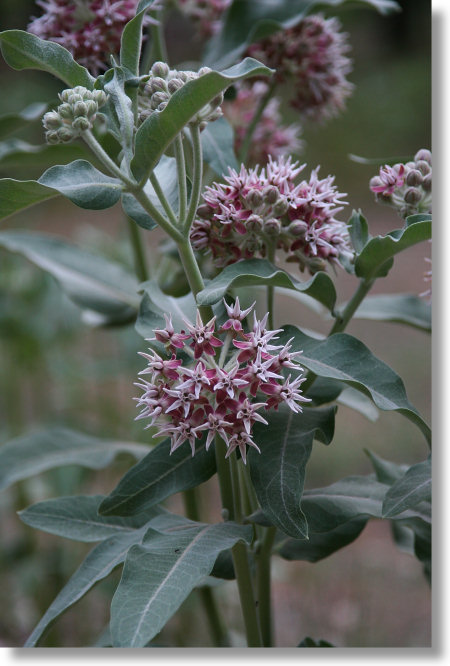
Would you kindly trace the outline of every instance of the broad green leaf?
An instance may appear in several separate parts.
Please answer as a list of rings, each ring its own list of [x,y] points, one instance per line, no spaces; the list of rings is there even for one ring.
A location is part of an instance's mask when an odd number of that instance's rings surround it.
[[[4,489],[13,483],[50,469],[68,465],[78,465],[92,469],[100,469],[109,465],[118,453],[129,453],[137,459],[142,458],[148,451],[148,447],[142,444],[102,439],[64,428],[52,428],[50,429],[33,432],[14,439],[0,446],[0,489]]]
[[[234,135],[232,127],[223,116],[217,120],[208,124],[201,134],[201,139],[204,161],[219,175],[228,173],[228,167],[239,170],[237,159],[233,149],[234,141]]]
[[[335,407],[318,409],[305,408],[303,412],[296,414],[285,405],[276,412],[267,414],[268,426],[256,423],[253,430],[255,441],[261,449],[261,455],[252,448],[249,453],[250,474],[261,508],[274,525],[287,534],[296,538],[307,538],[308,526],[303,512],[300,507],[305,475],[305,469],[311,453],[313,441],[316,437],[328,445],[334,435],[334,423]]]
[[[114,596],[111,607],[111,631],[114,647],[142,647],[157,634],[194,588],[205,576],[209,575],[220,552],[233,546],[239,541],[250,543],[252,536],[252,527],[229,522],[212,525],[195,523],[177,531],[177,535],[163,535],[150,531],[145,537],[141,545],[132,546],[127,556],[121,580]]]
[[[132,101],[125,91],[125,85],[127,76],[123,69],[119,67],[114,67],[106,72],[103,78],[103,85],[104,91],[108,94],[113,107],[120,133],[120,141],[127,166],[129,165],[133,155],[134,121],[134,116],[132,108]]]
[[[411,294],[388,294],[380,295],[368,296],[362,303],[356,311],[352,318],[400,323],[409,325],[425,331],[431,331],[432,320],[431,311],[431,305],[419,297]]]
[[[366,449],[364,451],[368,456],[373,466],[377,480],[381,483],[387,484],[389,486],[402,477],[408,468],[408,466],[403,464],[399,464],[383,459],[371,451]]]
[[[387,493],[383,505],[383,518],[389,518],[395,516],[405,511],[416,508],[419,503],[431,501],[431,487],[432,483],[431,474],[431,459],[430,456],[427,460],[412,466],[406,471],[403,477],[394,482]]]
[[[335,380],[318,377],[313,384],[308,390],[308,396],[312,401],[308,406],[318,406],[335,401],[345,388],[345,385]]]
[[[359,277],[369,280],[379,277],[385,277],[388,273],[392,264],[393,257],[398,253],[420,242],[427,240],[431,238],[431,215],[420,214],[408,217],[404,228],[395,230],[384,236],[378,236],[371,239],[366,245],[356,259],[355,264],[355,274]]]
[[[5,170],[18,167],[25,168],[38,168],[41,173],[43,166],[50,166],[56,163],[65,164],[74,160],[84,158],[88,156],[86,149],[80,144],[57,144],[53,145],[45,144],[33,144],[19,139],[11,138],[0,143],[0,168]],[[11,212],[14,212],[34,203],[33,201],[28,204],[26,199],[23,206],[19,199],[17,202],[9,201],[9,205],[13,204],[19,207]],[[1,218],[12,213],[2,209]],[[5,181],[0,180],[0,197],[3,190],[4,185],[2,185]],[[56,192],[48,194],[51,196],[57,196]],[[20,184],[20,180],[11,182]],[[45,192],[47,188],[42,187],[42,191]]]
[[[0,47],[4,58],[8,65],[16,70],[35,69],[46,71],[63,81],[71,88],[80,85],[93,90],[94,79],[89,73],[87,69],[76,63],[69,51],[55,42],[43,40],[33,34],[19,30],[7,30],[0,33]]]
[[[374,356],[362,342],[352,336],[342,333],[335,334],[325,340],[318,340],[308,336],[295,327],[291,326],[284,326],[284,331],[280,336],[278,344],[283,343],[293,337],[293,348],[303,350],[300,363],[318,376],[339,380],[369,396],[380,410],[397,411],[417,425],[429,442],[431,435],[430,428],[408,400],[403,382],[399,376],[383,362]]]
[[[17,131],[42,118],[43,114],[48,110],[48,103],[36,102],[29,105],[19,112],[15,113],[10,113],[0,116],[0,138],[3,138],[8,135]]]
[[[225,67],[238,59],[250,44],[264,38],[277,31],[294,26],[306,15],[315,12],[317,7],[332,6],[339,6],[346,0],[261,0],[254,2],[247,0],[234,0],[224,16],[221,31],[209,41],[205,56],[206,65],[218,67]],[[391,0],[362,0],[362,3],[373,7],[383,14],[400,9],[398,3]]]
[[[174,297],[164,293],[154,281],[143,283],[144,295],[139,310],[136,326],[137,332],[145,338],[152,338],[154,329],[166,326],[163,314],[165,313],[172,316],[172,320],[175,330],[179,331],[185,327],[184,318],[191,322],[195,321],[196,311],[196,307],[194,299],[191,293],[181,297]]]
[[[368,397],[362,393],[352,388],[348,387],[343,390],[337,398],[337,402],[357,411],[374,423],[378,419],[379,415],[378,409]]]
[[[210,478],[216,472],[214,448],[212,447],[206,452],[204,441],[197,444],[195,456],[193,457],[188,443],[178,448],[170,455],[169,440],[164,440],[151,451],[136,465],[128,471],[110,495],[104,499],[99,510],[102,515],[132,515],[159,503],[166,498],[176,493],[196,486]]]
[[[4,219],[17,212],[25,209],[40,202],[53,198],[60,194],[52,188],[42,185],[38,182],[33,180],[23,181],[7,178],[0,180],[0,219]]]
[[[224,268],[197,296],[197,302],[201,305],[211,305],[221,300],[229,289],[259,285],[268,285],[287,288],[306,294],[317,300],[331,310],[334,306],[336,299],[336,293],[334,285],[330,277],[325,273],[319,272],[306,282],[300,282],[283,270],[278,268],[267,260],[261,259],[250,259],[234,263]]]
[[[142,42],[142,28],[145,15],[148,10],[154,2],[154,0],[141,0],[136,11],[136,16],[125,25],[121,38],[120,59],[120,64],[136,76],[139,74],[139,64]]]
[[[118,321],[124,320],[136,311],[138,303],[137,291],[138,285],[134,277],[128,273],[118,264],[88,252],[58,237],[28,231],[0,231],[0,246],[10,251],[20,253],[33,263],[52,275],[75,303],[81,307],[109,317]]]
[[[140,542],[145,534],[146,528],[129,533],[111,537],[96,546],[88,555],[52,603],[27,640],[24,647],[35,647],[45,632],[62,613],[79,600],[98,582],[108,576],[118,565],[122,564],[128,551],[132,545]]]
[[[336,646],[325,640],[321,639],[314,639],[308,636],[301,641],[297,647],[302,648],[331,648]]]
[[[276,547],[275,552],[287,560],[296,560],[312,562],[317,562],[327,557],[356,540],[364,528],[368,520],[366,517],[360,517],[337,526],[335,529],[321,533],[315,533],[309,532],[308,539],[302,539],[284,538]]]
[[[80,207],[95,210],[105,209],[111,207],[120,199],[122,192],[122,186],[119,180],[106,175],[99,171],[89,162],[85,160],[77,160],[66,165],[59,165],[51,167],[39,178],[37,182],[55,190]]]
[[[163,155],[154,172],[164,192],[165,197],[177,215],[179,207],[178,194],[178,177],[177,172],[176,159]],[[122,203],[125,213],[144,229],[151,230],[157,226],[153,219],[144,209],[131,193],[124,193],[122,197]],[[164,209],[149,180],[144,187],[144,191],[150,200],[160,213],[166,216]]]
[[[354,210],[350,219],[349,220],[348,225],[350,237],[354,248],[357,254],[359,254],[365,246],[371,237],[368,230],[368,225],[366,220],[360,211],[356,211]]]
[[[76,496],[60,497],[39,502],[18,513],[24,523],[32,527],[46,532],[77,541],[90,542],[101,541],[110,537],[133,532],[147,524],[160,511],[159,507],[153,507],[150,511],[131,517],[125,518],[114,516],[109,518],[98,514],[98,508],[104,498],[102,494],[91,496]]]
[[[253,58],[246,58],[244,61],[222,72],[213,71],[185,84],[176,92],[172,96],[166,108],[161,112],[153,113],[140,127],[136,134],[136,150],[131,166],[136,179],[140,180],[151,172],[155,167],[165,151],[175,138],[199,111],[219,94],[236,81],[255,76],[269,75],[271,71]]]

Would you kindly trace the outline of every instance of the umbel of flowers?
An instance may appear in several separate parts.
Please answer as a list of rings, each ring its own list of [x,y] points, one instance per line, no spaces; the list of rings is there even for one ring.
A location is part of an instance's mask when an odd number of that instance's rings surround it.
[[[160,112],[166,107],[172,95],[187,83],[200,77],[212,71],[209,67],[202,67],[198,72],[183,70],[170,69],[166,63],[158,61],[154,63],[146,79],[141,86],[139,97],[139,119],[141,123],[156,111]],[[191,119],[189,124],[198,125],[202,131],[207,123],[215,120],[222,116],[221,105],[223,101],[223,93],[220,93]]]
[[[206,433],[206,450],[217,433],[227,445],[227,458],[237,447],[245,464],[248,446],[260,450],[252,435],[254,422],[267,423],[260,411],[278,407],[279,403],[286,403],[295,413],[302,412],[301,403],[310,401],[302,395],[300,387],[305,379],[302,375],[303,369],[295,360],[302,352],[291,352],[291,341],[283,345],[273,344],[281,330],[266,330],[267,315],[261,320],[254,319],[253,329],[246,333],[242,324],[253,309],[254,305],[242,311],[238,298],[233,306],[225,305],[229,319],[219,328],[214,317],[204,324],[198,311],[195,324],[185,321],[187,329],[176,334],[170,318],[165,315],[166,327],[154,331],[156,340],[164,344],[166,353],[164,357],[151,350],[147,353],[139,352],[147,361],[147,367],[139,374],[150,376],[135,384],[143,391],[136,403],[142,410],[137,419],[150,419],[149,427],[156,424],[160,428],[154,437],[171,436],[171,453],[187,441],[195,455],[195,442]],[[284,376],[283,371],[293,369],[295,376]],[[183,358],[176,357],[183,351]]]
[[[341,23],[334,17],[325,20],[324,15],[319,14],[306,17],[294,27],[275,33],[267,38],[249,47],[248,54],[276,70],[275,77],[281,83],[289,83],[289,91],[295,91],[290,103],[306,117],[319,121],[337,115],[345,106],[345,101],[355,87],[346,78],[352,68],[350,58],[346,55],[350,49],[346,33],[341,32]]]
[[[406,163],[397,163],[392,166],[386,165],[380,168],[379,174],[371,179],[370,188],[376,195],[377,201],[388,204],[394,207],[403,218],[416,213],[432,213],[432,153],[426,149],[420,149],[416,154],[413,160]]]
[[[274,96],[264,109],[253,134],[247,160],[254,164],[265,164],[271,155],[274,159],[289,154],[298,154],[302,147],[302,142],[299,138],[302,130],[299,124],[283,125],[280,109],[280,100]],[[243,85],[238,88],[235,100],[225,100],[223,107],[224,115],[233,127],[235,134],[235,152],[239,153],[249,126],[261,101],[268,89],[268,85],[262,81],[258,81],[250,85]]]
[[[256,168],[248,170],[242,165],[239,173],[231,169],[224,183],[215,183],[204,192],[204,204],[199,207],[191,234],[191,240],[195,250],[211,252],[215,265],[221,266],[257,256],[271,257],[277,247],[287,254],[287,261],[296,263],[302,272],[306,267],[311,274],[326,268],[327,264],[339,264],[339,257],[344,254],[351,256],[347,227],[345,223],[335,218],[342,209],[342,194],[338,192],[331,175],[321,180],[318,175],[319,167],[313,170],[309,178],[295,184],[295,179],[306,166],[291,162],[291,158],[275,160],[270,157],[266,168]]]
[[[59,43],[72,53],[77,61],[86,67],[95,75],[107,68],[110,62],[110,54],[119,54],[121,36],[126,23],[135,16],[139,0],[36,0],[36,4],[42,8],[43,12],[41,16],[33,19],[28,26],[28,31],[43,39],[49,40]],[[146,23],[155,22],[150,17],[146,17]]]
[[[55,110],[45,113],[43,117],[43,125],[46,130],[45,137],[47,142],[51,144],[60,143],[66,143],[71,141],[77,137],[83,132],[92,128],[98,111],[107,101],[107,96],[103,91],[99,90],[90,91],[81,85],[74,88],[64,90],[58,95],[62,103]]]

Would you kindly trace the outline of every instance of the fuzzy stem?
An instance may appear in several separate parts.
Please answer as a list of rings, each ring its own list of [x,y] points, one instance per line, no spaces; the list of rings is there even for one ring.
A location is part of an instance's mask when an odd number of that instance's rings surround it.
[[[183,239],[183,241],[177,243],[178,251],[192,292],[194,297],[204,288],[204,284],[202,276],[190,243],[190,239]],[[211,306],[199,306],[200,314],[204,323],[210,320],[213,316],[213,312]]]
[[[271,82],[267,91],[261,99],[254,115],[249,125],[241,146],[238,156],[239,161],[243,163],[247,161],[249,151],[253,135],[265,109],[273,94],[277,83],[274,78]]]
[[[274,331],[274,292],[275,290],[273,285],[267,285],[267,300],[268,322],[268,328]],[[276,246],[274,241],[267,244],[267,259],[273,264],[275,257]]]
[[[183,138],[181,134],[178,134],[173,144],[176,158],[178,182],[179,202],[179,217],[180,225],[183,225],[186,216],[187,202],[187,191],[186,168],[185,158],[183,144]]]
[[[137,190],[133,191],[133,195],[154,220],[170,237],[178,243],[182,242],[184,239],[180,231],[168,220],[162,215],[150,200],[146,194],[141,188]]]
[[[188,211],[185,219],[183,225],[185,232],[188,234],[192,225],[199,204],[202,186],[203,166],[203,160],[199,125],[192,125],[190,129],[193,151],[193,175],[192,188]]]
[[[178,221],[172,208],[166,197],[156,176],[154,172],[151,172],[149,178],[151,184],[167,216],[167,217],[174,227],[178,227]]]
[[[234,509],[233,492],[229,461],[225,458],[226,450],[226,446],[223,440],[216,434],[215,441],[215,450],[216,464],[219,483],[222,507],[223,507],[224,520],[234,519]]]
[[[271,602],[271,560],[272,548],[276,531],[276,527],[270,527],[265,529],[262,546],[257,556],[257,587],[259,606],[258,605],[259,616],[264,647],[271,647],[273,640]]]
[[[144,282],[149,279],[149,275],[145,251],[139,229],[137,225],[134,221],[127,217],[129,235],[134,257],[135,267],[137,277],[140,282]]]
[[[136,188],[137,184],[135,180],[128,177],[112,159],[108,155],[94,136],[90,130],[86,130],[81,136],[91,150],[111,174],[118,178],[131,189]]]

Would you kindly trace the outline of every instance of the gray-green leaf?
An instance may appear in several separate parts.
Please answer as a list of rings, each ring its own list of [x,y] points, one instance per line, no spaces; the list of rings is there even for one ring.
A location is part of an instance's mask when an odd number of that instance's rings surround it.
[[[405,472],[404,476],[394,482],[387,493],[383,505],[383,518],[389,518],[395,516],[405,511],[414,509],[422,502],[430,502],[432,481],[431,476],[431,457],[426,460],[412,466]]]
[[[410,294],[385,294],[381,295],[368,296],[358,308],[352,318],[400,323],[409,325],[422,330],[431,332],[432,319],[431,314],[431,304],[425,302],[423,298]]]

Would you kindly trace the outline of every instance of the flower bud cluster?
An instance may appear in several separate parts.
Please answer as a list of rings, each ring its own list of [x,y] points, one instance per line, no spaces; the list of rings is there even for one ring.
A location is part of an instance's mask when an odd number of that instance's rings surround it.
[[[71,141],[83,132],[92,128],[98,111],[107,101],[107,96],[102,90],[97,90],[91,91],[81,86],[70,89],[66,89],[58,95],[62,103],[55,110],[45,113],[43,117],[43,124],[46,131],[45,136],[46,140],[49,144],[66,143]]]
[[[242,165],[239,173],[231,169],[224,183],[216,183],[205,189],[204,202],[199,208],[191,232],[191,240],[195,250],[211,252],[215,265],[222,267],[240,260],[258,256],[267,257],[271,248],[278,248],[287,254],[287,261],[296,263],[301,271],[308,269],[311,274],[326,269],[328,263],[339,264],[340,255],[351,255],[347,226],[336,218],[345,202],[341,200],[343,196],[334,185],[334,177],[318,178],[319,167],[313,170],[309,178],[296,185],[294,179],[305,167],[291,162],[291,158],[275,160],[270,157],[266,169],[255,168],[248,170]]]
[[[224,12],[231,3],[231,0],[177,0],[177,4],[180,11],[192,21],[197,30],[197,36],[205,39],[209,38],[218,32],[220,28],[220,20]]]
[[[273,345],[280,330],[266,330],[267,315],[261,320],[254,319],[253,329],[246,334],[242,324],[255,305],[242,311],[237,298],[233,306],[225,305],[229,317],[222,327],[216,327],[216,317],[204,324],[198,312],[195,325],[185,321],[187,330],[175,333],[170,317],[165,316],[166,327],[154,331],[156,340],[164,344],[167,354],[165,358],[150,350],[150,354],[140,353],[148,362],[147,367],[138,374],[150,376],[135,384],[144,392],[137,400],[137,406],[143,409],[137,419],[150,419],[149,427],[157,424],[160,428],[154,437],[171,436],[171,453],[188,440],[194,456],[196,440],[206,434],[206,450],[210,446],[216,434],[222,438],[227,447],[227,458],[237,447],[245,464],[248,446],[260,450],[252,435],[252,428],[256,421],[267,425],[267,421],[260,413],[262,409],[277,409],[280,403],[286,403],[295,414],[302,411],[301,403],[310,401],[302,395],[300,387],[305,379],[300,374],[304,371],[295,360],[302,352],[291,352],[291,340],[284,345]],[[295,380],[282,374],[284,369],[292,369],[296,374]],[[188,363],[176,356],[179,351],[192,357]],[[217,363],[216,355],[220,348],[221,353]],[[264,398],[258,402],[257,394]]]
[[[295,26],[283,31],[277,32],[265,39],[249,47],[247,54],[263,62],[277,71],[275,75],[280,83],[289,83],[289,90],[295,94],[291,101],[292,106],[297,109],[306,117],[316,121],[320,121],[335,116],[344,108],[346,99],[351,93],[354,86],[345,78],[351,71],[351,61],[346,54],[350,49],[347,40],[348,35],[340,31],[342,26],[336,17],[325,19],[322,14],[306,16]]]
[[[406,163],[397,163],[392,166],[386,165],[380,168],[379,174],[370,180],[370,188],[376,195],[376,200],[390,205],[396,208],[400,215],[405,218],[410,215],[417,213],[432,213],[432,156],[430,151],[426,149],[420,149],[416,154],[413,160]]]
[[[139,97],[139,119],[141,123],[153,113],[163,111],[166,107],[172,95],[186,84],[212,71],[209,67],[203,67],[197,72],[187,70],[183,71],[172,69],[164,62],[155,62],[150,71],[148,77],[144,77],[145,81],[141,86]],[[203,108],[190,120],[189,125],[199,125],[200,130],[204,129],[208,122],[212,122],[222,116],[221,104],[224,98],[222,92]]]
[[[74,1],[66,0],[37,0],[36,4],[42,8],[43,12],[41,16],[33,19],[28,26],[28,31],[43,39],[49,40],[59,43],[72,53],[76,61],[88,68],[95,76],[109,67],[111,54],[119,54],[121,37],[125,24],[135,16],[139,0],[78,0]],[[155,23],[154,19],[146,16],[144,24]],[[153,2],[152,9],[158,9]]]
[[[248,157],[249,162],[255,164],[265,164],[268,160],[270,154],[274,159],[289,154],[299,153],[303,144],[299,137],[302,131],[300,125],[294,124],[287,126],[282,124],[282,119],[279,108],[280,102],[279,98],[273,97],[266,106],[256,127],[253,135]],[[268,85],[260,80],[250,85],[245,85],[239,88],[235,100],[224,101],[223,110],[224,114],[234,130],[235,136],[235,152],[239,153],[246,133],[261,100],[268,90]]]

